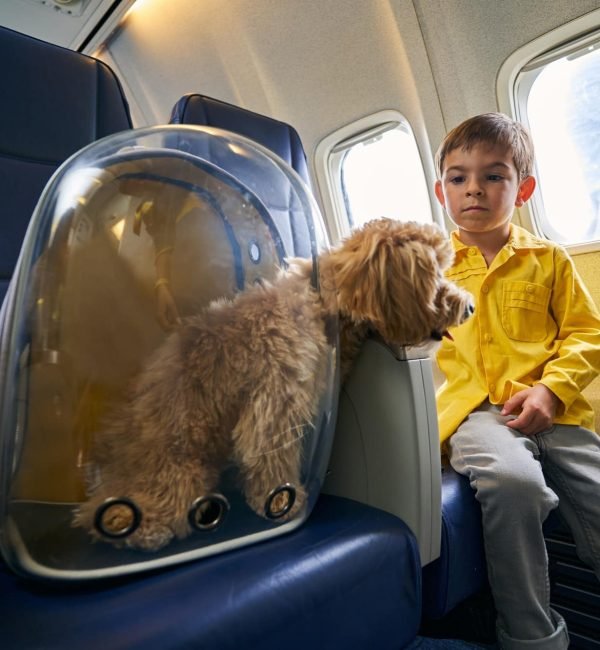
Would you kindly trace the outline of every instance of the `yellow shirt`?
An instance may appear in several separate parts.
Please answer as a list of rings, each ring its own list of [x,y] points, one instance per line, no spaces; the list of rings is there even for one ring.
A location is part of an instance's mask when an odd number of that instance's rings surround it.
[[[441,442],[446,441],[469,413],[487,399],[493,404],[501,405],[517,392],[538,383],[546,385],[560,400],[554,423],[578,425],[594,430],[594,412],[580,392],[600,373],[600,315],[566,251],[556,244],[536,237],[512,223],[509,239],[488,268],[478,248],[464,245],[454,231],[452,238],[456,259],[446,274],[448,278],[472,293],[475,300],[475,313],[468,321],[450,331],[455,341],[444,340],[436,358],[446,380],[436,393]]]

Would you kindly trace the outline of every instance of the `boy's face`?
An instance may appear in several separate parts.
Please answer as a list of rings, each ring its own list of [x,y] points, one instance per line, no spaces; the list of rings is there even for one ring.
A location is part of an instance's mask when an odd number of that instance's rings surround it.
[[[501,148],[483,144],[474,146],[471,150],[455,149],[449,152],[445,158],[442,179],[436,182],[435,191],[437,197],[449,216],[461,232],[469,233],[471,237],[494,231],[501,235],[508,237],[510,221],[515,207],[520,207],[531,195],[535,187],[535,180],[530,176],[520,181],[511,153]]]

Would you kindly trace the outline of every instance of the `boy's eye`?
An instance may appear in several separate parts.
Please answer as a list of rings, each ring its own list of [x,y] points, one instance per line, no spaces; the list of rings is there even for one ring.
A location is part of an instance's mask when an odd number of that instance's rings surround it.
[[[454,176],[449,179],[449,182],[452,184],[459,184],[463,182],[464,182],[464,176]]]
[[[502,180],[503,178],[501,175],[497,174],[489,174],[487,177],[488,180],[493,182],[497,182]]]

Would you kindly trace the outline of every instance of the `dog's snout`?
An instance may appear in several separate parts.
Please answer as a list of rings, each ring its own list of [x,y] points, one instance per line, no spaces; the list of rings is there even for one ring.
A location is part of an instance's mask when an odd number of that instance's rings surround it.
[[[463,319],[465,320],[471,316],[474,313],[475,309],[474,305],[470,302],[466,307],[464,313]]]

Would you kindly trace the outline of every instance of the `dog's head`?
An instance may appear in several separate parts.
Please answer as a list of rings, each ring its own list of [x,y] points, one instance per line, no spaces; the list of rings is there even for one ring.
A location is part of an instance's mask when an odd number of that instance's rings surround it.
[[[458,325],[473,312],[473,300],[469,294],[444,278],[444,272],[452,262],[453,250],[449,240],[436,225],[397,221],[383,218],[368,223],[351,235],[329,255],[328,266],[336,288],[339,313],[357,323],[368,323],[391,345],[419,345],[433,339],[439,339],[450,327]]]

